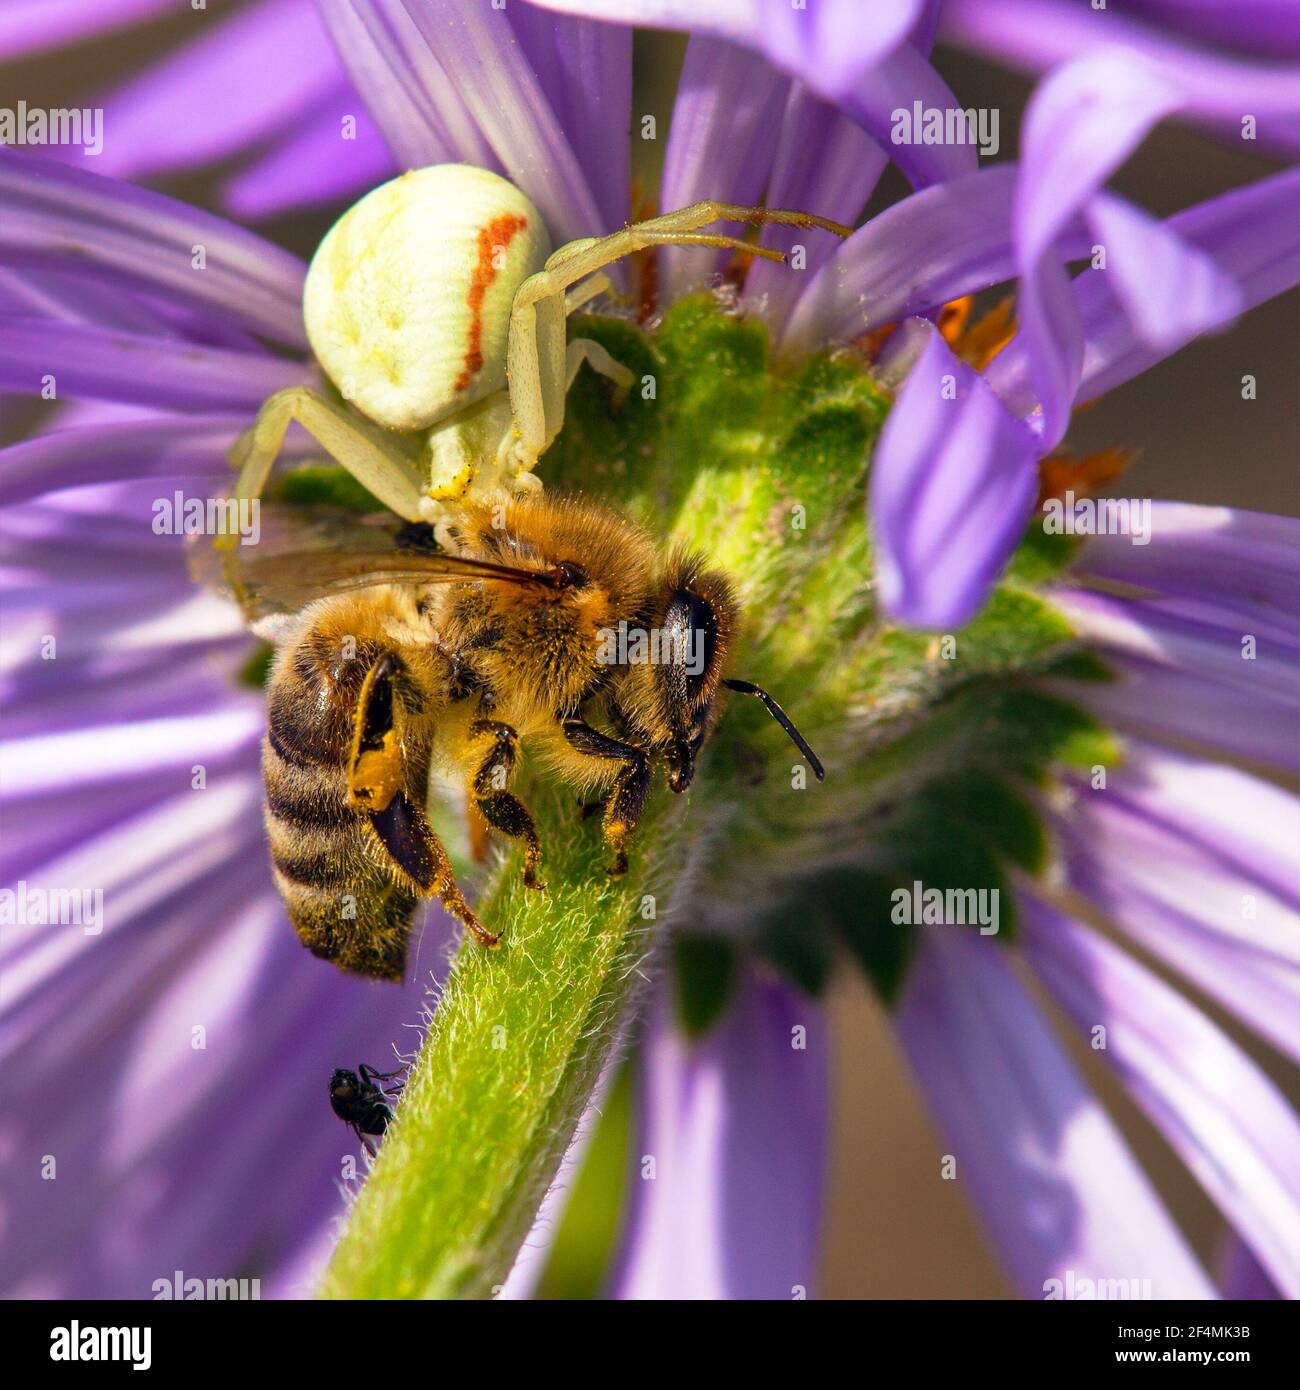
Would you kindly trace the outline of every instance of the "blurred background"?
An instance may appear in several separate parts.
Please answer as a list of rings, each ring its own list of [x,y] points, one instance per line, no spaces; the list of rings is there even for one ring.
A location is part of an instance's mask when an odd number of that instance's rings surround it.
[[[881,1008],[856,972],[842,971],[831,1001],[836,1043],[836,1116],[822,1296],[846,1298],[1008,1298],[1012,1291],[957,1183],[938,1180],[942,1147],[923,1110]],[[1066,443],[1079,454],[1117,443],[1138,451],[1130,471],[1107,490],[1118,495],[1169,498],[1297,514],[1300,492],[1300,296],[1293,292],[1251,311],[1226,333],[1201,340],[1079,416]],[[196,17],[186,3],[169,16],[0,67],[0,106],[84,106],[195,36]],[[1267,174],[1277,166],[1260,156],[1229,148],[1167,123],[1153,133],[1112,182],[1112,188],[1159,217]],[[1074,1060],[1110,1108],[1202,1258],[1213,1268],[1224,1228],[1215,1208],[1089,1052],[1076,1047]],[[1001,160],[1016,158],[1019,122],[1031,87],[1027,80],[962,53],[939,47],[934,62],[963,105],[1000,110]],[[683,42],[657,33],[638,40],[634,113],[656,115],[661,140],[634,144],[646,187],[654,188],[654,162],[662,153]],[[308,258],[340,207],[263,221],[256,230]],[[218,212],[216,190],[232,168],[220,165],[151,182],[152,187]],[[1179,988],[1190,994],[1290,1091],[1295,1081],[1216,1008],[1182,983]],[[41,407],[9,400],[0,401],[0,443],[21,438],[37,420]],[[907,184],[891,169],[870,202],[869,213],[907,194]],[[238,0],[208,0],[206,25],[242,8]],[[1241,377],[1248,372],[1257,379],[1257,399],[1242,400]],[[248,91],[275,80],[274,72],[248,72]]]

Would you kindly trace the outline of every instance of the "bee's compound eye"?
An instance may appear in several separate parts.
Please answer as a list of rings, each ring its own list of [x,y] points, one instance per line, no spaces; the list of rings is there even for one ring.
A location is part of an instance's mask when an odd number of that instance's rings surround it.
[[[450,413],[503,388],[510,312],[519,284],[542,267],[551,247],[539,211],[520,190],[493,172],[460,164],[434,166],[409,172],[371,191],[343,216],[323,239],[307,273],[303,306],[307,334],[316,358],[347,401],[376,423],[401,431],[424,430]]]
[[[557,589],[584,588],[588,582],[588,577],[585,570],[574,562],[564,561],[559,563],[554,567],[553,572]]]

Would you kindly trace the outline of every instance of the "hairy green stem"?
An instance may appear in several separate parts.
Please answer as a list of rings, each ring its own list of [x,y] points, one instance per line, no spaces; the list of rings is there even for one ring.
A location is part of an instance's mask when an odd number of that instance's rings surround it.
[[[553,833],[548,838],[545,893],[523,889],[512,866],[478,905],[485,921],[509,925],[502,948],[486,951],[471,940],[462,947],[438,1005],[429,1035],[404,1094],[399,1113],[334,1258],[323,1291],[330,1298],[487,1297],[507,1274],[611,1049],[630,998],[645,977],[640,966],[672,889],[681,808],[658,799],[649,811],[630,873],[617,881],[606,874],[609,856],[593,823],[583,827],[574,798],[558,793],[535,809]]]

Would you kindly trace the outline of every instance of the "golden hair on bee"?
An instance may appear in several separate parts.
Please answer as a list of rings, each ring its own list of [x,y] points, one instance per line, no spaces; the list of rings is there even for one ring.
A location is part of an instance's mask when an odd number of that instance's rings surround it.
[[[268,688],[268,731],[264,746],[267,827],[275,878],[295,928],[309,949],[351,971],[386,979],[401,979],[412,914],[420,898],[436,897],[486,946],[502,935],[481,923],[462,894],[426,813],[433,765],[464,778],[468,801],[492,829],[523,844],[525,886],[541,891],[542,847],[531,814],[509,788],[526,745],[572,787],[601,792],[613,874],[627,871],[628,849],[658,765],[678,794],[690,787],[698,754],[716,722],[723,688],[760,697],[822,777],[821,765],[775,701],[758,688],[725,676],[741,618],[732,584],[699,554],[677,549],[662,555],[646,532],[608,507],[583,497],[544,495],[463,506],[435,537],[427,526],[365,531],[349,545],[336,527],[317,524],[308,544],[249,561],[231,583],[244,601],[265,611],[276,588],[297,598],[314,576],[323,595],[302,606],[282,630]]]

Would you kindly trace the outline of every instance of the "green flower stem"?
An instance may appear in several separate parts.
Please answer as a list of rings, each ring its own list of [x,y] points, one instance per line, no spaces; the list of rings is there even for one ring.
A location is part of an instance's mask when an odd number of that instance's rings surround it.
[[[645,978],[639,967],[650,944],[650,933],[677,875],[674,848],[683,808],[658,796],[648,811],[630,873],[617,881],[605,873],[610,858],[592,824],[583,825],[573,795],[558,794],[536,808],[553,832],[547,840],[546,892],[526,891],[513,872],[501,876],[479,906],[485,921],[509,925],[503,947],[487,951],[471,940],[462,947],[388,1136],[330,1267],[323,1291],[328,1298],[487,1297],[504,1281],[614,1043],[630,997]]]

